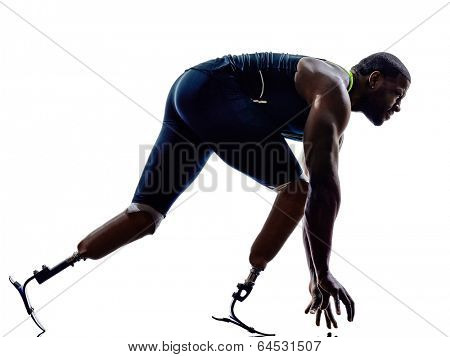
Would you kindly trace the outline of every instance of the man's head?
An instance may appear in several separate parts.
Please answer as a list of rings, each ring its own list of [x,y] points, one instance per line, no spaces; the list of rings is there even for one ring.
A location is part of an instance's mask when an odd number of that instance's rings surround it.
[[[350,70],[356,75],[355,81],[354,92],[355,102],[352,106],[352,110],[363,112],[368,119],[376,126],[382,125],[385,120],[388,120],[393,113],[400,111],[400,104],[408,89],[411,81],[411,77],[407,69],[401,61],[395,56],[386,52],[380,52],[371,55],[363,59]]]

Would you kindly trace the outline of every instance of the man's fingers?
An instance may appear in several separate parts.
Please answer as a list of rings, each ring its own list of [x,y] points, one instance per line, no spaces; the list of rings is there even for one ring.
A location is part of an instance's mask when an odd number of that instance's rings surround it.
[[[325,310],[328,307],[329,303],[330,295],[328,294],[322,294],[322,297],[320,307],[321,310]]]
[[[354,319],[355,311],[355,304],[353,300],[350,295],[344,287],[344,292],[345,292],[350,302],[350,303],[352,310],[352,316],[351,321],[355,320]]]
[[[341,296],[343,302],[346,308],[347,312],[347,319],[350,323],[353,319],[353,312],[350,300],[347,295],[344,291],[342,291]]]
[[[320,319],[322,311],[323,310],[319,309],[316,314],[316,325],[319,326],[320,326]]]
[[[327,328],[330,329],[331,329],[331,323],[328,311],[330,310],[328,309],[324,310],[324,311],[326,322]]]
[[[340,315],[341,314],[340,305],[340,299],[339,292],[336,292],[335,296],[334,294],[333,297],[335,302],[335,306],[337,315]]]
[[[314,298],[312,302],[311,308],[310,309],[310,313],[312,314],[317,313],[315,312],[319,309],[322,300],[318,298]]]
[[[338,327],[337,321],[336,321],[332,312],[331,308],[329,308],[326,310],[328,313],[328,315],[331,321],[331,322],[335,328],[339,328]]]
[[[305,310],[305,314],[308,314],[310,310],[310,308],[312,304],[312,302],[310,302],[306,308]]]

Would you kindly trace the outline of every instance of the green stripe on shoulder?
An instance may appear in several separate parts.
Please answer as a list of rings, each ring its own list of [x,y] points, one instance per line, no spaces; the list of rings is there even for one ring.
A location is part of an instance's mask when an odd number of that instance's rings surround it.
[[[354,80],[352,72],[347,70],[343,67],[336,63],[332,62],[328,60],[326,60],[326,61],[331,63],[339,67],[349,74],[349,85],[347,89],[347,92],[350,92],[351,88],[352,90]]]
[[[348,87],[347,92],[350,92],[351,88],[352,90],[354,80],[353,75],[354,74],[350,71],[348,71],[349,75],[350,82]]]

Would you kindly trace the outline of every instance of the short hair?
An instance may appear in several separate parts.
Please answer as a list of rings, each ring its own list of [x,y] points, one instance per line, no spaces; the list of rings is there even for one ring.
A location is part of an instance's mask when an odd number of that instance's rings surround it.
[[[387,76],[395,77],[399,74],[403,75],[407,79],[411,82],[411,77],[409,72],[405,65],[401,62],[399,58],[389,53],[385,52],[378,52],[367,57],[363,59],[356,65],[351,69],[363,75],[367,75],[376,70]]]

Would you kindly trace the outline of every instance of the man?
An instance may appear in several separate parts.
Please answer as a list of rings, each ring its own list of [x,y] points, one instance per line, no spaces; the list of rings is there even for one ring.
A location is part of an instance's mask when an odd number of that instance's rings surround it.
[[[309,286],[312,299],[305,312],[315,313],[318,326],[323,311],[328,328],[338,327],[328,300],[333,297],[337,314],[340,314],[340,300],[345,305],[348,321],[353,321],[355,307],[351,296],[330,271],[329,264],[333,227],[340,205],[340,195],[338,171],[338,154],[351,111],[362,112],[374,125],[379,126],[400,110],[400,104],[408,89],[411,79],[409,72],[398,58],[388,53],[376,53],[362,60],[348,72],[338,65],[320,58],[282,53],[264,52],[237,56],[229,54],[186,69],[175,81],[167,98],[163,126],[146,164],[131,204],[128,208],[91,233],[78,244],[78,250],[71,262],[84,258],[100,259],[120,247],[144,236],[153,234],[177,198],[196,178],[212,153],[216,153],[224,162],[277,193],[273,208],[251,248],[249,259],[251,266],[260,273],[276,255],[304,215],[303,239],[311,278]],[[285,138],[304,140],[305,164],[303,170],[287,145]]]
[[[355,313],[354,303],[347,291],[332,275],[328,265],[331,247],[333,225],[340,205],[340,195],[338,171],[338,154],[351,111],[362,112],[374,125],[379,126],[400,110],[400,104],[408,89],[411,79],[409,72],[398,58],[388,53],[376,53],[364,59],[349,73],[341,67],[325,60],[312,57],[285,54],[257,53],[252,55],[226,56],[194,66],[178,79],[170,93],[166,108],[166,117],[180,119],[180,123],[164,128],[152,152],[133,200],[135,204],[147,205],[147,210],[134,215],[123,213],[79,243],[80,255],[97,259],[126,242],[146,233],[152,234],[171,204],[198,174],[212,152],[217,153],[225,162],[270,188],[278,192],[274,207],[251,249],[250,258],[251,265],[262,270],[277,253],[304,214],[304,243],[311,275],[310,290],[312,300],[305,312],[317,313],[316,322],[319,326],[321,311],[325,312],[327,326],[337,325],[329,304],[330,295],[334,297],[336,312],[340,315],[340,300],[346,307],[348,321],[352,321]],[[192,169],[189,176],[161,199],[161,195],[143,180],[151,175],[156,176],[156,152],[165,153],[160,147],[161,142],[181,143],[179,131],[194,142],[192,157],[196,159],[198,165]],[[273,171],[285,173],[283,184],[245,162],[241,154],[239,160],[233,160],[229,148],[218,145],[232,141],[241,144],[254,141],[265,144],[269,138],[268,143],[278,143],[274,150],[282,151],[283,164],[279,165],[267,158],[272,151],[262,144],[257,151],[252,147],[256,160],[266,160]],[[306,168],[309,173],[309,184],[282,140],[280,134],[284,137],[304,139]],[[223,124],[226,120],[236,126],[231,131]],[[200,144],[206,142],[217,144],[202,149]],[[225,111],[227,116],[217,118],[216,111]],[[153,181],[163,187],[164,176]],[[240,145],[237,149],[240,153],[249,149]],[[216,86],[222,89],[218,95],[224,97],[217,99]],[[169,178],[169,170],[163,167],[162,172]],[[258,99],[251,99],[256,96],[260,87],[261,91]],[[270,125],[260,123],[266,118]],[[261,88],[259,83],[257,74],[261,75]],[[187,123],[191,130],[184,130]],[[152,206],[160,211],[150,210]],[[252,120],[248,125],[245,119]],[[292,66],[295,62],[295,73]]]

